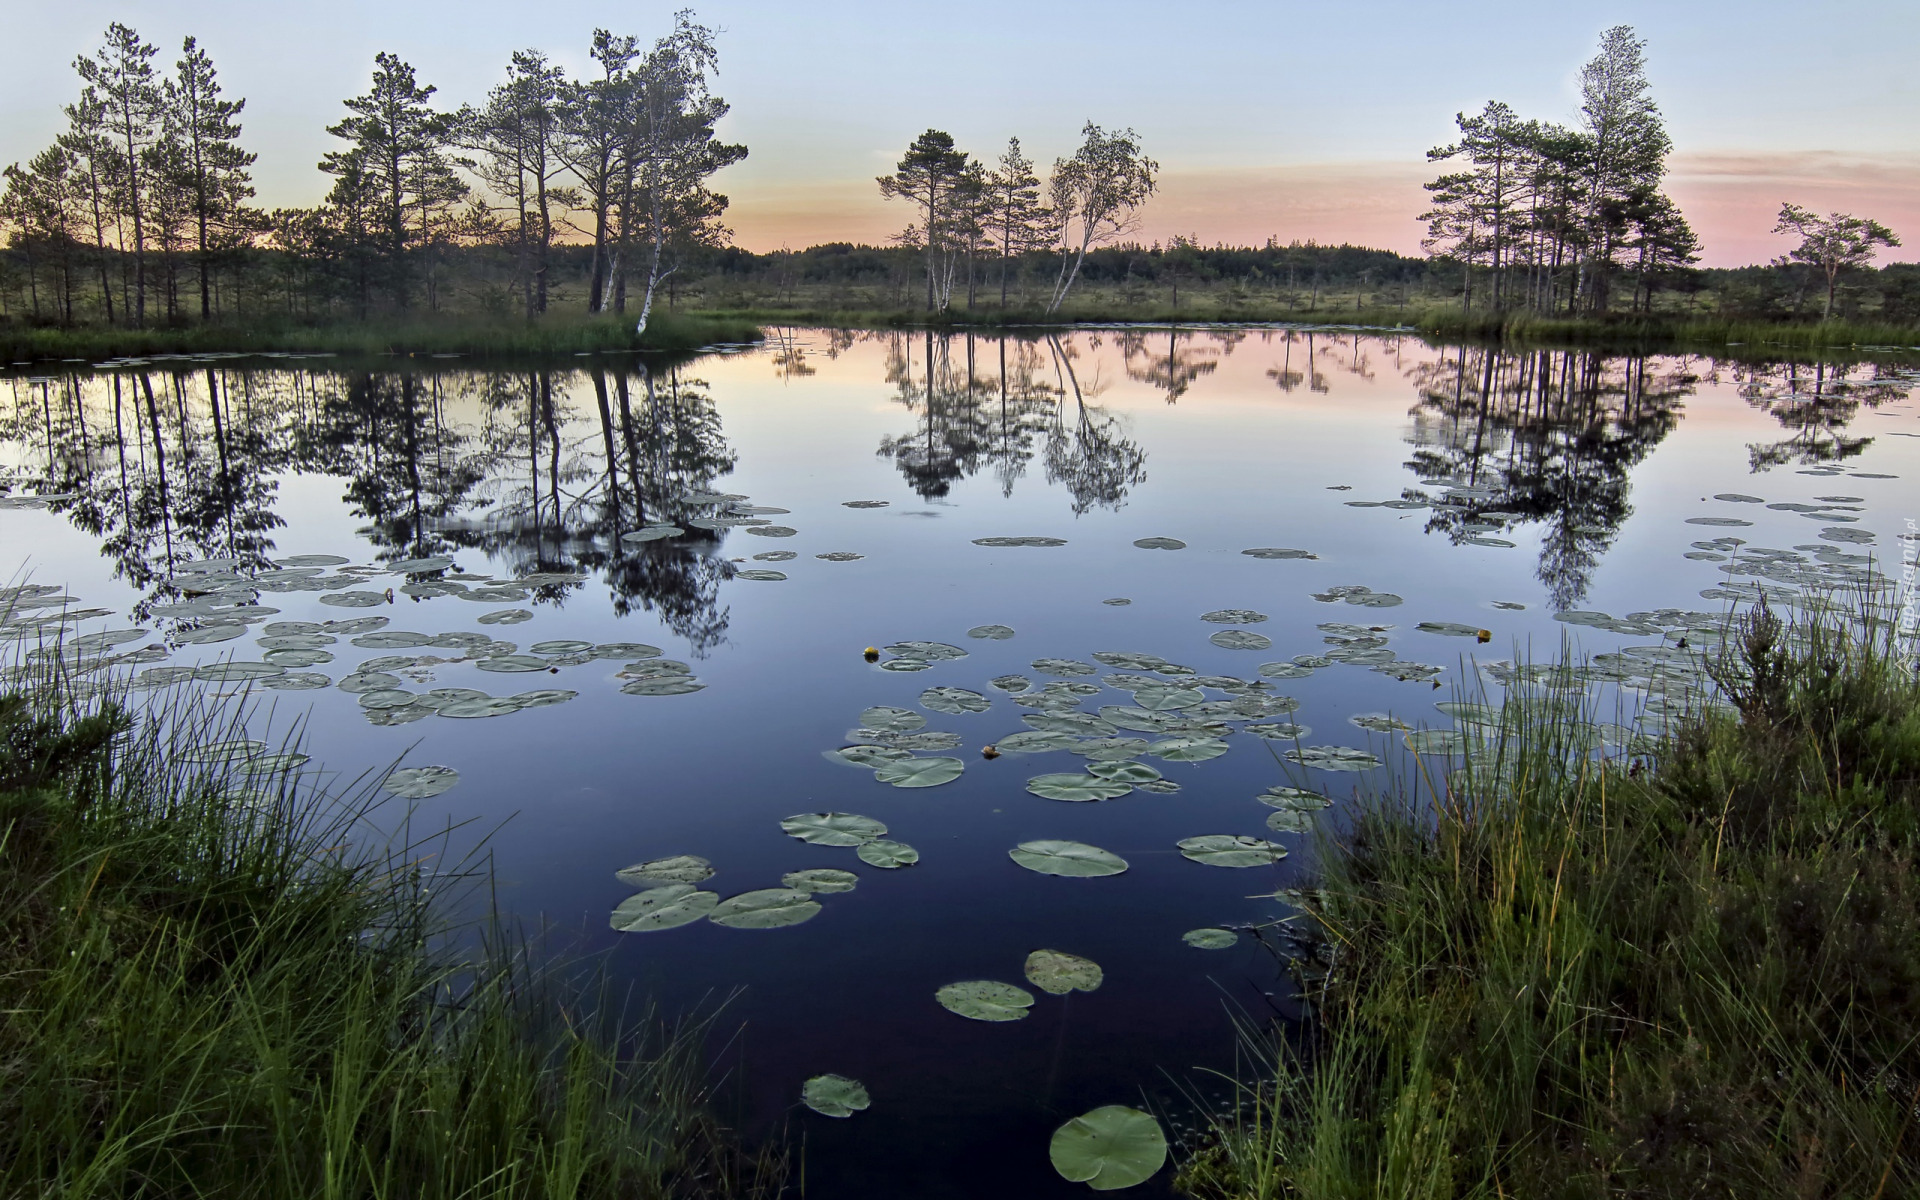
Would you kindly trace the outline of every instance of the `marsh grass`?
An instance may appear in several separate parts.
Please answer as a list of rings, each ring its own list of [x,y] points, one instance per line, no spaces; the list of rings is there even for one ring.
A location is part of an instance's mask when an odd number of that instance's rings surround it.
[[[366,850],[369,794],[329,800],[300,775],[250,776],[217,748],[241,732],[235,709],[161,698],[132,718],[126,697],[41,671],[0,698],[0,1195],[66,1197],[560,1198],[773,1196],[781,1188],[782,1159],[745,1153],[711,1113],[701,1050],[709,1025],[592,1016],[619,1006],[563,983],[496,926],[475,942],[443,923],[461,893],[487,901],[483,863],[444,863],[445,839]]]
[[[652,316],[645,336],[635,337],[633,321],[626,317],[559,314],[532,321],[472,315],[309,323],[266,318],[244,323],[218,322],[174,328],[130,329],[107,326],[0,329],[0,355],[11,361],[202,353],[329,353],[345,355],[452,354],[475,357],[525,357],[589,353],[632,352],[686,353],[711,344],[759,341],[761,334],[754,321],[734,317],[662,313]]]
[[[1763,607],[1747,615],[1711,671],[1724,699],[1628,757],[1591,754],[1596,714],[1579,692],[1509,692],[1498,735],[1449,774],[1429,759],[1417,784],[1365,808],[1338,845],[1328,841],[1292,934],[1309,1014],[1298,1037],[1259,1042],[1265,1066],[1242,1076],[1240,1103],[1185,1160],[1178,1186],[1193,1197],[1772,1197],[1889,1199],[1920,1189],[1920,903],[1920,688],[1883,622],[1783,624]]]

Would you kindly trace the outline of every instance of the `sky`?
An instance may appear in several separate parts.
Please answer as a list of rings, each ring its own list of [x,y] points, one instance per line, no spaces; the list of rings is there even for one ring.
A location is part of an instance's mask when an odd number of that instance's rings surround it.
[[[1770,231],[1782,201],[1880,219],[1909,243],[1893,259],[1920,260],[1920,75],[1911,64],[1920,36],[1920,5],[1910,0],[1655,0],[1592,4],[1462,0],[1456,3],[1189,0],[1179,5],[1121,0],[977,0],[965,5],[839,0],[710,0],[695,14],[720,33],[720,91],[733,105],[723,133],[750,148],[750,158],[718,176],[738,243],[758,251],[840,240],[880,242],[908,221],[874,186],[919,131],[940,127],[980,158],[994,158],[1012,135],[1042,164],[1071,152],[1084,122],[1135,129],[1162,169],[1160,193],[1143,213],[1142,240],[1192,234],[1204,242],[1344,241],[1418,253],[1428,148],[1451,140],[1454,114],[1500,98],[1528,117],[1571,122],[1577,111],[1577,72],[1606,26],[1630,23],[1648,40],[1649,75],[1675,145],[1667,187],[1702,237],[1707,266],[1764,262],[1791,247]],[[651,40],[669,29],[675,4],[500,0],[72,0],[55,6],[14,0],[6,17],[9,69],[0,75],[0,164],[25,160],[52,140],[78,87],[71,60],[95,48],[108,21],[123,21],[158,45],[169,68],[188,33],[210,51],[229,95],[243,96],[260,202],[270,207],[315,204],[330,181],[316,169],[344,97],[365,91],[376,51],[389,50],[410,61],[448,107],[482,100],[514,49],[535,46],[578,73],[596,26]]]

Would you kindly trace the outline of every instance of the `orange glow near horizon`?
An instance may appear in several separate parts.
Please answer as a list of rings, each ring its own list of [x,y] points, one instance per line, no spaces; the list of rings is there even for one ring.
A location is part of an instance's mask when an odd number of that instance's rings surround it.
[[[1281,242],[1351,243],[1417,255],[1424,230],[1418,219],[1427,199],[1422,185],[1433,173],[1426,163],[1357,162],[1239,169],[1166,171],[1158,194],[1144,211],[1137,239],[1149,243],[1187,234],[1205,243],[1260,245],[1272,237]],[[1867,158],[1816,151],[1800,153],[1680,153],[1671,158],[1667,189],[1693,224],[1704,246],[1702,266],[1730,267],[1764,263],[1792,248],[1787,239],[1770,233],[1782,202],[1873,217],[1900,234],[1907,246],[1881,255],[1880,262],[1920,260],[1920,157]],[[755,181],[732,186],[729,219],[740,245],[757,253],[840,241],[883,245],[907,220],[897,206],[882,201],[870,180]]]

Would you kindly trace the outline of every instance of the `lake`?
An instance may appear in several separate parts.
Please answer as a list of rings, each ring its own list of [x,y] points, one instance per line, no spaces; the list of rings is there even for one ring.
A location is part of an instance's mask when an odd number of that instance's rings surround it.
[[[454,358],[215,356],[13,365],[0,384],[0,534],[16,573],[3,631],[21,654],[63,628],[75,667],[132,676],[138,687],[249,694],[266,741],[302,721],[306,750],[337,786],[434,765],[377,816],[489,844],[505,910],[603,962],[615,984],[673,1014],[719,1006],[722,1115],[761,1135],[786,1127],[813,1198],[1081,1195],[1048,1166],[1048,1137],[1067,1118],[1106,1103],[1156,1108],[1176,1127],[1226,1095],[1240,1023],[1299,1019],[1271,925],[1312,861],[1315,827],[1337,832],[1358,795],[1423,786],[1504,686],[1579,686],[1620,727],[1669,721],[1701,681],[1687,650],[1715,642],[1732,607],[1759,595],[1799,612],[1898,578],[1920,514],[1919,354],[1783,362],[1734,346],[1722,357],[1493,350],[1334,328],[1127,328],[1017,337],[792,329],[671,365],[610,354],[504,367]],[[1098,989],[1054,996],[1022,977],[1037,948],[1098,963]],[[872,1107],[839,1121],[800,1105],[802,1083],[825,1072],[861,1080]],[[1015,985],[1032,1000],[968,1020],[935,998],[965,980]],[[810,868],[855,874],[856,887],[703,908]],[[1592,657],[1571,685],[1539,671],[1565,648]],[[626,883],[616,871],[684,854],[711,862],[655,868]]]

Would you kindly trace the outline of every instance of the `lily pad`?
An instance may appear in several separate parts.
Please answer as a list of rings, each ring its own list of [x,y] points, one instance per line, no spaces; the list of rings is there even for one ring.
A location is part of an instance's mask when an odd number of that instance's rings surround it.
[[[1067,545],[1066,539],[1041,536],[1003,536],[974,539],[972,544],[989,547],[1055,547]]]
[[[474,664],[480,670],[497,673],[527,673],[545,671],[552,665],[546,659],[530,655],[511,654],[482,658]]]
[[[782,538],[791,537],[797,535],[797,530],[789,527],[774,525],[760,525],[747,528],[746,533],[753,535],[767,537]]]
[[[438,716],[460,719],[478,719],[501,716],[519,711],[521,706],[514,700],[506,698],[460,700],[437,708]]]
[[[1001,640],[1007,640],[1015,637],[1015,630],[1009,626],[998,624],[990,624],[973,627],[967,631],[967,636],[978,639]]]
[[[1097,669],[1091,665],[1072,660],[1056,658],[1041,658],[1033,661],[1030,665],[1035,670],[1045,674],[1064,677],[1082,677],[1091,676],[1097,673]]]
[[[387,564],[386,571],[393,574],[428,574],[440,572],[452,567],[455,562],[448,556],[430,556],[429,557],[405,559]]]
[[[1129,606],[1132,602],[1131,599],[1122,597],[1106,598],[1101,601],[1103,605],[1115,607]]]
[[[709,860],[695,855],[677,855],[635,864],[616,872],[616,878],[625,883],[644,888],[674,884],[697,884],[710,878],[716,873]]]
[[[927,722],[924,716],[912,710],[891,706],[874,706],[863,711],[859,717],[860,725],[868,729],[886,732],[910,732],[923,728]]]
[[[825,812],[797,814],[781,821],[781,829],[791,836],[808,843],[836,847],[858,846],[884,836],[888,830],[884,824],[872,818],[850,813]]]
[[[1117,762],[1131,759],[1146,751],[1149,743],[1141,738],[1111,737],[1092,739],[1082,742],[1071,748],[1074,752],[1095,762]]]
[[[1032,994],[1016,986],[995,981],[978,980],[961,982],[945,985],[936,992],[936,1000],[951,1012],[970,1019],[991,1022],[1008,1022],[1025,1018],[1035,999]]]
[[[869,1093],[860,1082],[840,1075],[826,1074],[811,1078],[803,1085],[802,1102],[813,1111],[832,1118],[848,1118],[855,1112],[866,1110],[870,1105]]]
[[[1136,785],[1138,790],[1155,794],[1175,794],[1182,790],[1181,785],[1171,780],[1160,779]]]
[[[1134,702],[1140,708],[1156,712],[1170,711],[1188,708],[1204,701],[1204,693],[1198,689],[1168,684],[1151,684],[1134,689]]]
[[[1350,723],[1359,728],[1373,732],[1388,733],[1407,730],[1410,726],[1389,714],[1379,713],[1355,714],[1349,718]]]
[[[786,873],[781,878],[782,887],[794,890],[817,894],[842,893],[852,891],[857,885],[859,878],[854,872],[831,868],[810,868]]]
[[[884,869],[896,869],[917,863],[920,858],[919,852],[913,847],[904,843],[887,839],[875,839],[858,846],[856,856],[869,865]]]
[[[1159,780],[1162,774],[1150,765],[1128,761],[1101,761],[1090,763],[1087,769],[1089,774],[1101,779],[1119,783],[1137,785]]]
[[[665,696],[686,694],[703,690],[706,685],[691,678],[683,676],[663,676],[659,677],[635,679],[621,686],[620,691],[624,694],[646,696]]]
[[[561,639],[538,642],[529,647],[531,654],[548,656],[581,654],[594,648],[593,643],[574,639]]]
[[[1420,622],[1414,627],[1419,631],[1446,636],[1468,637],[1477,638],[1480,631],[1479,627],[1453,622]]]
[[[1265,678],[1303,678],[1312,675],[1312,668],[1289,662],[1273,662],[1260,665],[1259,674]]]
[[[969,652],[957,646],[945,643],[920,640],[894,642],[882,648],[890,654],[916,658],[931,662],[965,658],[969,656]]]
[[[1027,792],[1047,799],[1071,802],[1085,802],[1107,800],[1125,795],[1132,790],[1132,783],[1101,778],[1090,774],[1061,772],[1045,774],[1029,779],[1026,786]]]
[[[669,525],[652,525],[620,535],[620,542],[624,545],[631,546],[684,535],[685,530],[677,526]]]
[[[873,745],[851,745],[837,750],[823,751],[823,757],[839,765],[854,767],[870,771],[887,762],[910,758],[911,752],[902,748]]]
[[[1254,548],[1240,552],[1244,555],[1260,559],[1281,560],[1316,560],[1319,556],[1303,550],[1284,548]]]
[[[1219,739],[1207,737],[1175,737],[1148,745],[1145,753],[1169,761],[1197,762],[1206,761],[1226,753],[1229,748],[1227,743]]]
[[[1207,950],[1218,950],[1231,948],[1238,943],[1238,935],[1232,931],[1220,928],[1200,928],[1189,931],[1182,935],[1182,940],[1191,947]]]
[[[1149,537],[1135,540],[1133,544],[1137,548],[1156,550],[1181,550],[1186,548],[1186,543],[1177,539],[1165,537]]]
[[[1240,650],[1264,650],[1272,648],[1271,638],[1251,631],[1234,629],[1220,631],[1210,636],[1209,641],[1214,645],[1229,649]]]
[[[1044,712],[1029,714],[1021,719],[1033,729],[1086,736],[1101,737],[1111,736],[1116,730],[1112,726],[1100,718],[1082,712]]]
[[[993,744],[1002,753],[1026,754],[1047,752],[1070,748],[1076,744],[1076,738],[1070,733],[1042,730],[1027,730],[1011,734],[997,740]]]
[[[318,598],[320,603],[336,607],[359,608],[378,606],[388,602],[385,593],[366,591],[350,591],[328,595],[323,595]]]
[[[1243,609],[1222,609],[1208,612],[1201,615],[1200,619],[1210,623],[1229,625],[1264,623],[1269,619],[1266,615],[1253,610]]]
[[[845,562],[862,560],[865,556],[857,553],[844,551],[836,551],[814,554],[816,559],[832,562]]]
[[[932,711],[956,715],[985,712],[991,707],[990,701],[979,693],[964,689],[946,686],[937,686],[924,690],[920,696],[921,704]]]
[[[1462,731],[1450,729],[1427,729],[1408,733],[1403,740],[1409,749],[1419,753],[1454,754],[1463,752],[1469,747],[1469,739]]]
[[[1217,834],[1182,839],[1177,845],[1183,856],[1193,861],[1212,866],[1242,868],[1268,865],[1286,856],[1285,847],[1261,839],[1237,835]]]
[[[699,920],[715,910],[721,900],[717,893],[698,890],[692,884],[677,883],[642,891],[622,902],[613,912],[610,919],[611,928],[624,932],[649,932],[682,926]]]
[[[883,764],[875,770],[875,780],[902,788],[921,788],[941,785],[959,778],[965,769],[964,761],[954,757],[903,758]]]
[[[775,550],[756,553],[752,557],[753,561],[768,562],[784,562],[796,560],[798,556],[798,552],[783,550]]]
[[[707,917],[712,923],[732,928],[751,929],[767,929],[795,925],[809,920],[820,912],[822,907],[808,892],[787,888],[772,888],[746,892],[730,897],[711,909]]]
[[[1039,949],[1030,953],[1025,962],[1024,973],[1029,982],[1044,992],[1055,995],[1065,995],[1075,990],[1090,992],[1099,989],[1104,979],[1103,971],[1098,964],[1089,959],[1050,949]]]
[[[1269,814],[1266,822],[1267,828],[1272,831],[1282,833],[1305,833],[1312,829],[1314,822],[1311,813],[1302,810],[1282,809]]]
[[[882,500],[858,500],[847,502],[842,502],[842,506],[854,509],[874,509],[888,507],[891,502]]]
[[[1087,1183],[1094,1191],[1120,1190],[1145,1182],[1160,1170],[1167,1158],[1167,1143],[1158,1121],[1144,1111],[1113,1104],[1069,1120],[1055,1131],[1049,1146],[1050,1161],[1061,1176],[1070,1181]]]
[[[1243,731],[1263,740],[1274,741],[1297,741],[1311,735],[1311,727],[1291,722],[1251,723],[1243,727]]]
[[[1106,850],[1079,842],[1053,839],[1041,839],[1021,843],[1009,852],[1010,857],[1021,866],[1038,873],[1067,877],[1101,877],[1119,874],[1128,869],[1127,861]]]
[[[1694,525],[1726,527],[1750,527],[1754,522],[1738,518],[1707,516],[1687,518],[1686,523]]]
[[[443,794],[459,781],[459,772],[452,767],[440,765],[399,768],[389,773],[381,785],[389,793],[405,799],[424,799]]]
[[[1366,751],[1348,747],[1329,745],[1289,749],[1283,753],[1287,760],[1304,766],[1333,771],[1352,772],[1368,770],[1381,765],[1381,759]]]
[[[788,578],[785,573],[775,570],[753,569],[751,570],[742,570],[736,573],[735,578],[750,581],[783,581]]]

